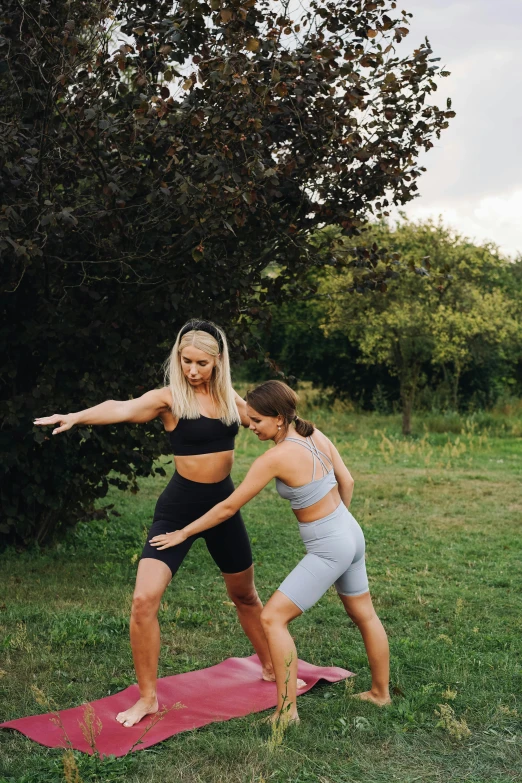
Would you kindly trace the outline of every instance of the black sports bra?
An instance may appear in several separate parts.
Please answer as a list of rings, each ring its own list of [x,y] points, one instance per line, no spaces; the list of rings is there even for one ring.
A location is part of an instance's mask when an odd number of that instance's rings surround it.
[[[179,419],[177,426],[173,431],[167,432],[174,456],[187,456],[234,450],[234,440],[239,430],[239,425],[235,423],[226,426],[220,419],[209,418],[202,415],[197,419]]]

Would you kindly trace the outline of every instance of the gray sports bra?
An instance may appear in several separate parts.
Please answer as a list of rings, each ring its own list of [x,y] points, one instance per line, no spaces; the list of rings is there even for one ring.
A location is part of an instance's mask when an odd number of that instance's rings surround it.
[[[318,450],[311,435],[304,440],[289,437],[284,440],[300,444],[311,452],[313,457],[313,472],[311,482],[297,487],[290,487],[276,477],[276,488],[281,497],[290,501],[291,509],[301,509],[309,507],[323,498],[337,485],[332,461],[325,453]],[[320,463],[323,473],[320,478],[315,479],[316,467],[316,460]],[[322,457],[326,458],[331,466],[329,470]]]

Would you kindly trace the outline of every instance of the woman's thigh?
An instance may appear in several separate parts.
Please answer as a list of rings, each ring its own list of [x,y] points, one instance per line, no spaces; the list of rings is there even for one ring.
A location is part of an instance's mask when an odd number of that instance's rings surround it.
[[[172,521],[159,519],[153,522],[148,534],[141,556],[140,564],[146,560],[153,561],[164,564],[170,571],[170,578],[175,575],[180,566],[192,545],[195,539],[194,535],[179,545],[162,550],[152,546],[149,542],[152,537],[171,532],[179,528]]]
[[[304,612],[313,606],[336,581],[346,569],[346,564],[351,562],[349,551],[345,551],[343,556],[335,560],[326,558],[313,553],[308,553],[285,579],[278,589]]]
[[[222,523],[206,531],[202,534],[210,554],[221,572],[225,574],[235,574],[245,571],[251,567],[253,563],[250,542],[241,514],[237,512],[234,516]]]
[[[354,541],[355,549],[352,563],[349,566],[339,577],[335,583],[337,591],[340,595],[351,596],[358,596],[368,592],[369,588],[365,562],[365,541],[363,531],[352,516],[351,527],[351,533]]]

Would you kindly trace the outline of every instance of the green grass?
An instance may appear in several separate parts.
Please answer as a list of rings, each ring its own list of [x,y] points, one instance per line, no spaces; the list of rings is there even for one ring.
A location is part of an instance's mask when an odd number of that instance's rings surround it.
[[[374,602],[390,638],[394,705],[385,711],[350,699],[351,688],[366,689],[370,681],[363,644],[332,591],[292,626],[300,656],[317,664],[346,666],[358,674],[354,681],[316,688],[298,700],[302,724],[288,731],[281,747],[272,748],[268,729],[259,714],[185,733],[122,760],[99,760],[75,754],[83,783],[94,781],[213,783],[317,783],[447,781],[494,783],[522,780],[522,574],[521,517],[522,449],[517,428],[505,413],[484,421],[451,418],[451,432],[444,432],[439,416],[415,420],[419,435],[407,440],[399,436],[399,418],[314,410],[315,423],[335,440],[357,482],[352,509],[367,538],[368,568]],[[62,709],[105,696],[134,682],[127,632],[127,622],[137,558],[164,479],[144,480],[139,495],[111,494],[118,516],[77,526],[50,549],[2,555],[3,596],[0,601],[2,715],[5,720],[46,710],[34,700],[33,684]],[[187,671],[251,652],[227,598],[221,578],[201,542],[197,542],[166,595],[160,612],[163,635],[160,676]],[[247,507],[244,514],[253,544],[258,591],[265,601],[304,552],[293,515],[271,485]],[[41,783],[64,780],[63,751],[46,749],[13,732],[0,732],[0,781]],[[238,482],[262,447],[249,432],[241,432],[234,476]],[[450,706],[446,722],[435,712]],[[464,720],[470,736],[457,737]]]

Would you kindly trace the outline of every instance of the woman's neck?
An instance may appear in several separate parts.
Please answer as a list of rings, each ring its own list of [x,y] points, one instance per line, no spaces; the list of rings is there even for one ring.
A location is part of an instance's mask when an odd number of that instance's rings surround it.
[[[275,445],[277,445],[285,440],[288,436],[290,432],[290,427],[289,427],[284,431],[282,435],[280,430],[272,439]]]
[[[207,397],[211,397],[210,385],[209,381],[208,383],[202,384],[195,389],[194,390],[195,395],[199,395]]]

